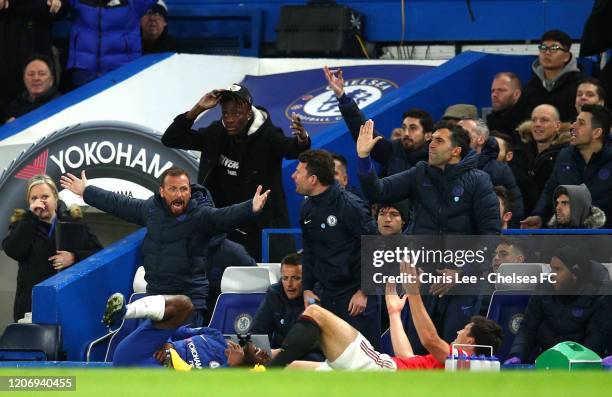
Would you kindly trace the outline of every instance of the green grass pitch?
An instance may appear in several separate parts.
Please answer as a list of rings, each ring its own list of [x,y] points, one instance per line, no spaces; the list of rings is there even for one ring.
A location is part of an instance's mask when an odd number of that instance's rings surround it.
[[[392,396],[396,397],[411,396],[495,397],[542,396],[567,397],[609,396],[612,391],[612,372],[558,372],[512,371],[497,373],[446,373],[442,371],[410,371],[390,373],[341,372],[268,371],[263,373],[253,373],[241,369],[193,371],[186,374],[163,369],[157,370],[135,369],[28,369],[0,369],[0,376],[36,376],[55,375],[76,376],[76,391],[62,392],[46,391],[43,395],[120,397],[125,396],[175,397],[196,396],[221,396],[259,397],[278,396],[288,397],[307,396],[311,397],[328,396],[341,397],[373,396]],[[37,392],[27,391],[16,395],[41,395]]]

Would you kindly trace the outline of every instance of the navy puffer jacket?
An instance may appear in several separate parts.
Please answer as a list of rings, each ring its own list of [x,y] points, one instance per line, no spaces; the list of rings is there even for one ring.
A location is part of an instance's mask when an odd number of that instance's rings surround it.
[[[425,162],[420,162],[412,169],[382,179],[378,178],[372,168],[368,174],[358,174],[365,197],[372,203],[394,202],[409,198],[414,206],[414,218],[408,233],[413,234],[496,234],[500,232],[499,204],[489,177],[486,173],[476,168],[478,156],[473,150],[456,165],[447,165],[444,170],[429,165]]]

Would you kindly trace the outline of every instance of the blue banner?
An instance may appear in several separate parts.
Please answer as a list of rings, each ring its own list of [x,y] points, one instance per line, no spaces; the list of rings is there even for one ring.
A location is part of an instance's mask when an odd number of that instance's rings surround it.
[[[291,114],[295,113],[300,116],[309,134],[313,136],[342,120],[334,95],[327,85],[322,69],[310,70],[262,76],[246,76],[242,84],[248,88],[254,100],[254,105],[267,109],[274,125],[282,128],[287,136],[291,134],[289,127]],[[398,65],[373,65],[371,66],[358,66],[342,67],[345,81],[345,92],[356,100],[360,108],[364,108],[430,70],[432,66]],[[216,107],[205,114],[196,122],[194,128],[201,128],[220,118],[220,108]]]

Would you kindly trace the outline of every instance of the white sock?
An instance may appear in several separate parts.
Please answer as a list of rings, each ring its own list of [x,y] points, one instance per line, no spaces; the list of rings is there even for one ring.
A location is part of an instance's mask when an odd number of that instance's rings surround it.
[[[156,321],[160,321],[163,319],[165,311],[165,299],[163,295],[155,295],[151,296],[147,296],[131,303],[126,306],[126,312],[125,319],[136,318],[147,318]]]

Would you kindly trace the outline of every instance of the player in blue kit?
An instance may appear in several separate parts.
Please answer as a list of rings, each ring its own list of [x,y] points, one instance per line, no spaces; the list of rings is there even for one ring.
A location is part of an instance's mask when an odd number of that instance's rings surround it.
[[[120,342],[115,351],[113,358],[113,366],[139,366],[152,367],[167,366],[180,370],[241,366],[251,366],[268,362],[270,359],[266,352],[256,347],[252,342],[248,341],[243,345],[226,340],[219,330],[204,327],[192,328],[183,325],[193,310],[193,305],[188,297],[183,295],[157,295],[147,296],[126,305],[122,294],[116,292],[108,299],[102,323],[113,329],[119,328],[124,319],[146,319],[131,333]]]

